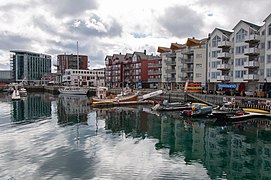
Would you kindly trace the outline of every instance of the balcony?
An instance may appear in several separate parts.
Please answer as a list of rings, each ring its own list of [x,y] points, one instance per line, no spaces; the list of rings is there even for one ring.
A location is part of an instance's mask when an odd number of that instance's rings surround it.
[[[166,81],[169,82],[176,82],[176,78],[166,78]]]
[[[171,74],[175,74],[176,73],[176,69],[168,69],[167,68],[166,73]]]
[[[181,79],[180,77],[181,81],[185,81],[190,80],[188,81],[193,81],[193,77],[181,77]]]
[[[176,53],[173,52],[171,53],[166,54],[167,59],[168,58],[172,58],[176,57]]]
[[[244,54],[250,56],[255,56],[260,54],[260,52],[258,48],[254,47],[252,48],[245,48],[244,50]]]
[[[162,74],[161,70],[155,70],[157,71],[151,70],[149,72],[148,70],[148,75],[161,75]]]
[[[230,64],[218,64],[217,67],[218,70],[230,70]]]
[[[259,43],[260,41],[260,35],[256,34],[249,34],[251,35],[246,35],[245,38],[245,42],[248,43],[253,43],[251,44],[255,43]]]
[[[247,74],[243,76],[243,79],[246,81],[258,81],[259,79],[259,75],[255,74]]]
[[[193,68],[184,68],[180,70],[182,71],[180,72],[187,72],[185,73],[193,72]]]
[[[259,68],[259,62],[257,61],[247,61],[245,62],[244,63],[244,67],[247,68]]]
[[[226,40],[224,41],[218,42],[218,48],[229,48],[233,45],[232,44],[230,41]]]
[[[221,76],[217,76],[217,81],[230,81],[230,76],[228,75],[219,75]]]
[[[228,52],[221,52],[223,53],[219,53],[217,57],[219,59],[230,59],[231,58],[231,54]]]
[[[161,68],[162,66],[162,64],[160,63],[149,63],[148,66],[148,68]]]
[[[191,58],[185,59],[186,58],[181,58],[181,63],[186,64],[191,64],[195,61],[192,61],[195,59]]]
[[[192,49],[186,49],[181,52],[181,53],[185,55],[193,55],[194,54],[194,50]]]
[[[150,78],[149,77],[148,82],[152,83],[157,82],[157,83],[163,81],[159,78]]]
[[[176,61],[175,60],[173,61],[169,60],[165,60],[165,63],[167,66],[172,65],[176,65]]]

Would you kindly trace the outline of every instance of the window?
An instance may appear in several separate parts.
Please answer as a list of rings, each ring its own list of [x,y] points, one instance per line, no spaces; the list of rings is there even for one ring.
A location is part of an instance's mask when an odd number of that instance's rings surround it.
[[[202,59],[202,54],[196,54],[196,59]]]
[[[267,55],[266,64],[270,64],[271,62],[271,55]]]
[[[268,35],[271,35],[271,24],[269,24],[268,27]]]
[[[196,64],[196,68],[202,68],[202,64]]]
[[[267,41],[267,49],[271,49],[271,41]]]
[[[196,78],[198,78],[202,77],[202,73],[196,73]]]
[[[234,53],[239,54],[243,54],[244,53],[244,49],[248,46],[237,46],[236,48],[236,52]]]
[[[263,43],[265,42],[261,43],[261,48],[264,49],[265,49],[265,43]]]
[[[271,69],[269,68],[267,68],[266,71],[266,75],[267,77],[271,77]]]
[[[240,71],[235,71],[235,78],[244,78],[242,77],[246,74],[246,70],[242,70]]]
[[[260,69],[260,75],[263,76],[264,74],[264,69]]]
[[[222,39],[218,36],[215,36],[212,40],[212,47],[217,47],[218,46],[218,42],[222,41],[220,40]]]
[[[264,29],[261,33],[262,37],[263,36],[265,35],[265,31]]]
[[[217,51],[212,51],[212,57],[215,58],[216,58],[221,51],[219,50]]]
[[[236,42],[244,42],[245,36],[249,33],[243,29],[240,29],[236,34]]]
[[[218,76],[220,76],[220,72],[211,72],[211,79],[217,79]]]
[[[260,63],[264,63],[265,61],[265,57],[264,56],[260,56]]]
[[[235,66],[243,66],[247,59],[248,58],[239,58],[235,59]]]
[[[220,61],[215,61],[210,63],[213,63],[211,64],[211,68],[217,68],[217,65],[220,64]]]

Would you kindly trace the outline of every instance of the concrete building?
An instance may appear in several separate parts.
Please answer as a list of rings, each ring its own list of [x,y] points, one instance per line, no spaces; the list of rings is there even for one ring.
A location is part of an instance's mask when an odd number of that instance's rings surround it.
[[[11,50],[10,60],[10,64],[11,74],[13,81],[20,82],[24,80],[24,81],[36,83],[40,83],[43,76],[45,74],[51,73],[51,56],[49,55],[38,53],[27,51],[15,50]]]
[[[64,74],[66,69],[76,69],[87,70],[88,68],[88,56],[84,55],[77,55],[79,56],[72,54],[65,54],[61,55],[57,55],[57,72],[63,74]]]
[[[66,68],[65,73],[62,78],[62,83],[66,85],[79,86],[85,86],[94,87],[101,86],[105,86],[105,69],[103,68],[100,69],[86,70],[71,69],[67,69]]]
[[[254,96],[256,92],[263,92],[267,93],[270,88],[269,83],[271,80],[271,14],[264,21],[264,25],[260,26],[243,20],[241,20],[234,26],[233,31],[228,31],[217,28],[210,34],[208,44],[208,75],[209,89],[215,91],[219,89],[219,88],[227,90],[232,89],[241,91],[250,96]],[[244,90],[240,90],[241,84]]]
[[[183,90],[185,82],[189,80],[190,82],[201,83],[204,87],[206,83],[206,73],[207,65],[206,49],[207,39],[198,40],[194,38],[189,38],[185,44],[172,43],[170,48],[162,47],[158,47],[158,52],[162,53],[161,54],[162,60],[162,89],[168,89],[174,90],[178,89]]]

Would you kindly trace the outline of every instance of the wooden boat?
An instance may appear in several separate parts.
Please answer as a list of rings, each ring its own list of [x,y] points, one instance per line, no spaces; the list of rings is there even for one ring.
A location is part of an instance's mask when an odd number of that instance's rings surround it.
[[[108,96],[108,88],[106,87],[98,87],[96,91],[96,97],[92,97],[90,103],[93,104],[109,104],[121,102],[137,101],[138,99],[138,93],[134,93],[130,91],[124,91],[116,96],[112,95]]]
[[[66,94],[81,95],[86,95],[88,93],[88,89],[82,87],[76,86],[66,86],[64,87],[59,89],[59,92],[62,94]]]

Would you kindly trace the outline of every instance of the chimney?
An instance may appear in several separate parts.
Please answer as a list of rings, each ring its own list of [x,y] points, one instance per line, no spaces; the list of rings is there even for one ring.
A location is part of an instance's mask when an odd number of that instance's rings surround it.
[[[146,50],[144,50],[144,54],[146,55]]]

